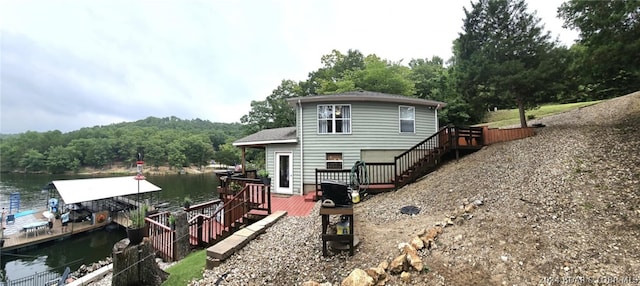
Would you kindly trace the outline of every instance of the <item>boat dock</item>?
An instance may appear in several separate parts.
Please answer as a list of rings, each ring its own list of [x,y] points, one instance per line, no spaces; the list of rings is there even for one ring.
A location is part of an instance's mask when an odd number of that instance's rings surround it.
[[[71,180],[61,180],[53,181],[48,186],[60,196],[49,198],[49,210],[34,210],[13,214],[6,214],[7,218],[2,217],[2,223],[5,228],[2,234],[3,244],[0,250],[4,252],[13,251],[64,238],[105,227],[112,222],[126,227],[130,225],[129,218],[124,214],[131,209],[137,209],[145,202],[150,202],[152,194],[158,192],[162,189],[144,180],[133,176],[123,177],[95,178]],[[59,215],[64,210],[69,210],[69,222],[64,232],[62,228],[62,223],[60,219],[55,219],[51,230],[48,225],[48,216],[52,217],[54,213]],[[155,211],[152,206],[146,211]],[[10,215],[11,219],[7,220]]]
[[[30,247],[47,242],[69,237],[73,235],[90,231],[104,227],[110,222],[106,219],[100,223],[92,223],[91,221],[75,222],[69,222],[67,226],[67,230],[63,233],[61,220],[55,220],[50,235],[47,222],[47,218],[43,216],[44,209],[29,214],[15,218],[14,222],[10,224],[3,222],[4,230],[3,236],[4,244],[1,250],[4,252],[16,251],[21,249]]]

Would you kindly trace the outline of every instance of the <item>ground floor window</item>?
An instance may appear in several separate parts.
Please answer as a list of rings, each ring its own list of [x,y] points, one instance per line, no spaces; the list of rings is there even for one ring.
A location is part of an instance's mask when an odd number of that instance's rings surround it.
[[[342,169],[343,163],[342,153],[326,153],[326,169]]]

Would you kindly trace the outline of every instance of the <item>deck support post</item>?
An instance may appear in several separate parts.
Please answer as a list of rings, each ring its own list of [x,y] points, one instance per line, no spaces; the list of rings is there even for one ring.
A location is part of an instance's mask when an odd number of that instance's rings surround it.
[[[187,213],[183,211],[179,211],[175,213],[176,223],[176,228],[174,232],[172,232],[173,249],[173,261],[178,261],[182,259],[188,255],[190,251],[189,234],[189,225],[188,220]]]

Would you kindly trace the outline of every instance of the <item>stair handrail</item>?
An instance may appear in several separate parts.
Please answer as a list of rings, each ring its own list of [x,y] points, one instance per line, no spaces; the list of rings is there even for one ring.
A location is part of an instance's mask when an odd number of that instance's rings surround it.
[[[420,146],[433,138],[438,135],[445,130],[446,130],[452,127],[452,125],[448,125],[446,126],[441,128],[435,133],[418,143],[413,146],[402,153],[394,157],[396,159],[405,155],[411,151],[418,148]]]
[[[216,211],[208,218],[212,219],[216,219],[222,211],[221,219],[221,223],[224,228],[231,227],[240,219],[249,212],[252,208],[248,206],[248,203],[251,202],[251,195],[249,194],[250,190],[249,184],[245,184],[242,189],[238,193],[234,195]],[[237,209],[240,205],[245,206],[242,216],[232,217],[227,220],[227,215],[232,215],[232,209]],[[264,186],[261,191],[263,192],[262,196],[267,196],[266,190],[267,186]],[[237,204],[235,203],[238,199],[242,200],[241,204]],[[269,204],[270,198],[267,198],[268,201],[262,204]],[[230,206],[233,202],[235,205],[232,207]],[[222,235],[222,233],[216,233],[216,235]],[[226,223],[229,222],[229,225]]]
[[[409,170],[410,166],[405,166],[404,168],[399,170],[399,160],[426,144],[435,140],[439,139],[441,135],[448,136],[448,140],[444,142],[446,145],[441,147],[450,148],[453,140],[449,137],[452,137],[451,130],[454,126],[450,124],[449,125],[442,127],[435,133],[423,140],[413,146],[402,153],[394,157],[394,178],[395,176],[394,184],[396,188],[400,187],[400,178],[403,173]],[[442,142],[437,142],[435,143],[439,144]]]

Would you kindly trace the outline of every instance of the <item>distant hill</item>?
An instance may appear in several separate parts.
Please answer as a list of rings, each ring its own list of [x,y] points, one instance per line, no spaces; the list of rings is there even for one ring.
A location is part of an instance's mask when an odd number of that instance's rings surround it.
[[[115,162],[134,163],[138,152],[144,152],[146,163],[156,166],[169,166],[179,168],[190,166],[207,165],[212,159],[230,164],[238,161],[238,156],[232,148],[221,148],[222,145],[227,144],[244,135],[243,125],[239,123],[216,123],[200,119],[184,120],[173,116],[164,118],[150,117],[133,122],[125,122],[101,126],[87,127],[66,133],[57,130],[44,132],[29,131],[24,133],[0,136],[0,150],[2,157],[0,164],[0,171],[41,172],[45,171],[56,173],[60,172],[75,171],[82,167],[90,167],[98,169],[107,168]],[[220,149],[228,150],[220,153]]]

